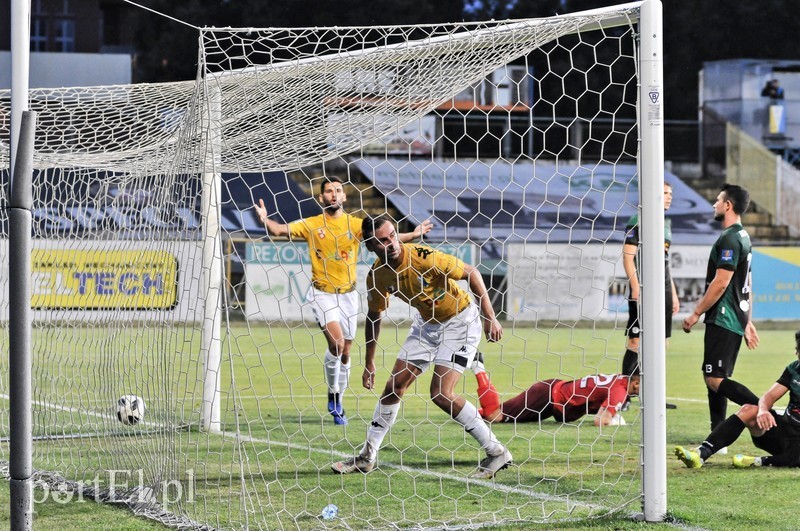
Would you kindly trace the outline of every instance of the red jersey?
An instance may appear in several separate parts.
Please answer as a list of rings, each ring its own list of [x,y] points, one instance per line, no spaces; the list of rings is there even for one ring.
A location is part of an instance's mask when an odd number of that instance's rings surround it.
[[[597,374],[584,377],[578,380],[570,381],[558,381],[554,383],[551,393],[551,400],[556,410],[563,413],[565,409],[569,410],[582,409],[584,414],[595,414],[603,407],[613,415],[615,415],[626,399],[628,392],[629,377],[620,374],[610,375]]]

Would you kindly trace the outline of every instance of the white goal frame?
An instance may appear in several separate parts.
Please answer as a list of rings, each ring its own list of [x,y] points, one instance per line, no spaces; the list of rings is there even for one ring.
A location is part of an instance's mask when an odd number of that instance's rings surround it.
[[[642,328],[641,351],[648,353],[642,360],[643,450],[643,494],[644,516],[647,521],[663,521],[667,513],[666,456],[666,390],[665,325],[663,317],[665,267],[661,242],[664,234],[664,206],[663,53],[663,14],[661,2],[645,1],[641,7],[640,30],[640,58],[639,127],[641,142],[640,152],[641,238],[641,276],[642,290],[647,292],[648,305],[640,307]],[[656,286],[654,290],[646,290],[648,286]]]
[[[643,418],[642,451],[643,510],[645,520],[653,522],[663,521],[667,513],[666,488],[666,398],[665,326],[661,310],[665,305],[663,289],[648,290],[646,286],[663,286],[665,272],[661,239],[664,232],[663,198],[664,178],[663,37],[663,10],[660,0],[644,0],[640,8],[640,77],[638,129],[640,133],[640,171],[641,282],[648,304],[640,308],[641,324],[641,351],[649,354],[642,359],[642,396]],[[219,346],[220,329],[219,308],[213,296],[207,300],[207,320],[203,330],[207,368],[204,390],[202,423],[205,429],[219,431],[219,370],[220,357]],[[220,161],[212,156],[220,147],[214,143],[215,134],[209,130],[208,137],[211,141],[210,157],[206,160],[212,167],[207,176],[216,176],[216,185],[210,183],[203,187],[205,204],[213,205],[219,193],[219,174],[215,169]],[[205,237],[215,250],[220,248],[219,240],[214,238],[214,229],[218,230],[218,206],[210,209]],[[213,82],[216,76],[209,76],[211,82],[206,84],[209,115],[219,114],[219,94]],[[216,262],[212,251],[204,254],[210,261],[204,264],[204,272],[213,271],[209,278],[220,278],[222,256]],[[208,293],[221,295],[221,288],[207,280]],[[605,20],[605,27],[613,26],[616,22]],[[630,22],[622,17],[617,23],[624,24]],[[593,11],[600,13],[605,10],[601,8]]]
[[[652,522],[663,521],[667,514],[665,376],[666,371],[663,310],[664,306],[664,272],[663,245],[664,224],[663,201],[664,163],[663,25],[662,6],[660,0],[647,0],[627,5],[640,7],[639,105],[638,109],[641,246],[641,281],[648,305],[641,308],[642,351],[648,354],[642,361],[642,405],[643,409],[642,458],[643,518]],[[221,96],[213,87],[214,76],[209,76],[205,85],[204,161],[202,195],[203,210],[206,214],[202,231],[203,245],[203,288],[205,316],[202,327],[202,350],[204,366],[200,420],[203,429],[210,433],[220,433],[221,384],[220,380],[221,342],[225,303],[222,282],[224,268],[220,222],[221,172],[222,164],[218,132],[214,128],[218,116]],[[10,158],[13,163],[18,131],[15,127],[22,109],[15,102],[12,114],[12,131]],[[27,68],[23,67],[14,72],[12,102],[22,101],[19,92],[23,86],[16,75],[27,75]],[[605,9],[593,10],[601,14]]]

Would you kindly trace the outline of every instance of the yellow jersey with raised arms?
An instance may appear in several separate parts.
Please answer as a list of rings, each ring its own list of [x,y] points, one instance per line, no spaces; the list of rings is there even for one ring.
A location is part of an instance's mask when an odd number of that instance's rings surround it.
[[[369,310],[373,312],[382,312],[388,307],[390,294],[396,296],[418,310],[424,320],[441,323],[450,319],[471,304],[471,295],[456,283],[464,276],[465,264],[458,258],[423,245],[401,244],[404,250],[401,266],[396,271],[379,259],[374,263],[367,277],[367,293]]]
[[[330,293],[345,293],[355,289],[356,279],[356,268],[362,234],[362,219],[346,214],[334,218],[321,214],[292,222],[288,225],[290,237],[294,239],[304,239],[308,242],[312,269],[312,283],[316,289]]]

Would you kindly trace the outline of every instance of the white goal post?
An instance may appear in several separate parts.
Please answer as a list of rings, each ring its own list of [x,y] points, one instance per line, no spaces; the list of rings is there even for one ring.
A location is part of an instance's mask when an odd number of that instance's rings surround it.
[[[663,198],[664,169],[663,90],[663,21],[660,3],[647,2],[642,5],[640,62],[641,74],[639,91],[640,109],[639,123],[641,140],[640,175],[641,213],[641,240],[652,244],[659,242],[664,233]],[[643,385],[643,470],[644,516],[647,521],[660,521],[666,516],[666,380],[665,343],[661,338],[665,337],[664,319],[659,310],[665,307],[664,290],[656,289],[647,294],[646,304],[640,304],[642,324],[642,351],[649,354],[642,359]],[[641,252],[643,286],[664,286],[665,268],[662,250],[644,243]]]
[[[122,504],[171,526],[212,528],[443,527],[546,522],[643,512],[647,521],[662,521],[667,513],[663,290],[664,280],[662,26],[660,1],[646,1],[539,19],[434,25],[342,28],[204,28],[199,31],[200,67],[196,82],[30,90],[30,108],[39,115],[34,154],[32,263],[34,476],[37,485]],[[253,207],[262,198],[272,219],[281,223],[319,214],[320,185],[333,175],[344,180],[348,211],[359,217],[389,214],[407,231],[430,217],[435,227],[422,241],[481,270],[507,334],[501,344],[480,344],[488,372],[505,400],[539,380],[619,373],[627,308],[620,293],[622,236],[627,220],[638,213],[641,230],[642,398],[623,424],[595,428],[591,414],[575,422],[496,423],[493,431],[514,452],[514,465],[489,482],[468,479],[480,456],[473,440],[429,401],[427,373],[408,394],[372,474],[334,476],[329,465],[358,451],[379,394],[360,387],[363,325],[352,340],[352,380],[343,398],[348,424],[335,426],[327,406],[323,361],[327,344],[304,297],[311,283],[308,248],[302,241],[269,238]],[[409,309],[392,301],[381,338],[376,383],[382,385],[407,334]],[[9,93],[0,91],[0,172],[7,186],[9,166]],[[126,426],[116,419],[117,398],[135,394],[148,405],[141,423]],[[7,381],[0,382],[0,461],[8,461]],[[356,290],[366,307],[365,272],[375,257],[360,246]],[[471,369],[457,390],[478,406]],[[2,209],[0,256],[8,257],[6,209]],[[0,306],[0,321],[10,320],[7,301]],[[7,298],[8,274],[0,277]]]

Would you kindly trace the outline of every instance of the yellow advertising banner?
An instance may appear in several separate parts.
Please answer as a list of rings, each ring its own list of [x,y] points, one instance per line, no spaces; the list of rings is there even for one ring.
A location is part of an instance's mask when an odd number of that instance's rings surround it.
[[[178,262],[173,254],[163,251],[137,250],[113,251],[96,249],[76,250],[60,250],[34,249],[32,253],[32,305],[34,309],[113,309],[136,310],[170,309],[177,305],[177,288]]]

